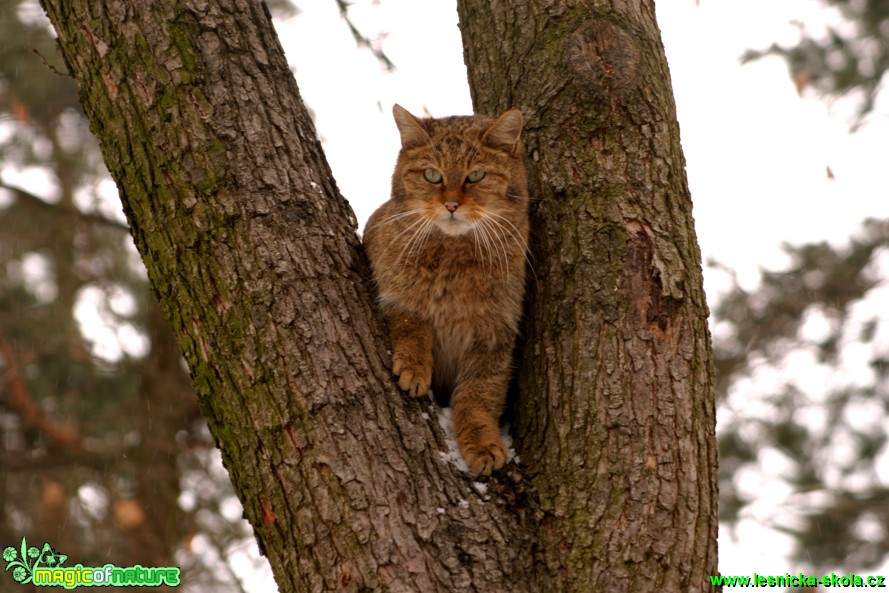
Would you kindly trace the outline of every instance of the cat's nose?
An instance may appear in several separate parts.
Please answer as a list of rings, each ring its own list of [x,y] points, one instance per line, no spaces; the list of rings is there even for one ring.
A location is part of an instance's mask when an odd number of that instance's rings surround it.
[[[446,201],[445,200],[444,205],[447,210],[452,213],[456,211],[460,204],[456,201]]]

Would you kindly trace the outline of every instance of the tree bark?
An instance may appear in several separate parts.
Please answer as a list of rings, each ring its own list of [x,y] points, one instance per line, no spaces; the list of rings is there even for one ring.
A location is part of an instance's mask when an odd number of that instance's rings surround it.
[[[429,403],[409,400],[397,391],[388,368],[388,353],[352,211],[340,196],[263,4],[236,0],[186,0],[140,3],[117,0],[42,0],[58,34],[60,50],[76,80],[161,306],[179,339],[208,423],[281,591],[527,592],[609,590],[692,591],[705,589],[705,575],[715,571],[715,449],[706,313],[669,81],[650,6],[640,13],[550,4],[551,14],[494,2],[460,7],[475,99],[482,112],[520,105],[530,117],[528,139],[536,196],[535,271],[517,433],[526,469],[506,468],[483,487],[442,459],[443,437]]]
[[[502,0],[483,2],[457,1],[474,106],[477,112],[496,113],[508,107],[521,107],[528,118],[526,137],[532,195],[532,245],[537,282],[532,286],[521,371],[517,438],[526,478],[533,483],[544,518],[540,532],[541,564],[551,572],[552,591],[698,591],[710,589],[708,576],[717,572],[717,458],[711,352],[702,276],[669,73],[651,0],[569,1],[515,3]]]

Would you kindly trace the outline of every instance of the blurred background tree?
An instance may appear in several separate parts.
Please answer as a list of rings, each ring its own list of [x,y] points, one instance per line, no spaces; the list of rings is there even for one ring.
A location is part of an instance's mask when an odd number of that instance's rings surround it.
[[[15,545],[25,534],[33,546],[46,542],[82,565],[182,566],[184,590],[244,591],[234,566],[243,571],[260,559],[200,412],[178,347],[153,298],[111,182],[79,104],[78,91],[57,54],[50,27],[36,0],[0,2],[0,187],[0,467],[0,546]]]
[[[742,57],[742,62],[748,62],[775,55],[782,57],[786,62],[797,90],[801,94],[809,88],[813,89],[821,96],[829,99],[852,95],[857,105],[852,125],[853,130],[857,129],[874,109],[884,76],[889,66],[889,3],[884,0],[814,0],[838,14],[825,31],[816,33],[804,22],[795,22],[799,32],[799,41],[790,45],[773,44],[765,49],[750,49]]]
[[[714,271],[729,278],[730,289],[711,300],[718,383],[720,454],[721,519],[732,528],[753,517],[794,538],[793,561],[818,573],[876,570],[889,564],[889,450],[886,445],[889,415],[889,220],[867,220],[844,245],[823,242],[783,247],[790,263],[781,270],[763,270],[756,288],[743,288],[732,272],[711,261]],[[815,0],[837,14],[823,34],[813,34],[806,22],[796,22],[800,40],[790,45],[774,44],[764,50],[750,50],[741,57],[743,63],[769,56],[782,57],[801,96],[811,89],[826,101],[843,99],[854,105],[852,132],[867,124],[868,116],[886,117],[878,103],[889,62],[889,3],[884,0]],[[769,512],[757,507],[766,492],[779,496],[784,501]]]
[[[821,243],[784,247],[791,263],[783,271],[763,271],[757,288],[747,291],[734,279],[731,290],[717,298],[712,314],[718,385],[719,414],[721,519],[731,525],[758,514],[754,508],[766,493],[777,494],[782,501],[767,520],[769,526],[794,537],[793,560],[817,572],[872,570],[885,562],[889,550],[884,526],[889,525],[889,491],[886,480],[889,409],[889,295],[889,222],[869,220],[848,244],[839,246]]]

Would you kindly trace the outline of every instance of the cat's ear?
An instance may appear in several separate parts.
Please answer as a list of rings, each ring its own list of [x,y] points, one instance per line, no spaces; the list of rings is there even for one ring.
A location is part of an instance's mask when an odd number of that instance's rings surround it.
[[[485,144],[494,148],[504,149],[513,154],[519,147],[522,128],[524,122],[522,112],[518,109],[511,109],[502,114],[490,127],[483,135],[482,140]]]
[[[401,137],[402,147],[406,148],[420,146],[428,144],[430,140],[428,135],[420,120],[398,104],[394,104],[393,109],[393,115]]]

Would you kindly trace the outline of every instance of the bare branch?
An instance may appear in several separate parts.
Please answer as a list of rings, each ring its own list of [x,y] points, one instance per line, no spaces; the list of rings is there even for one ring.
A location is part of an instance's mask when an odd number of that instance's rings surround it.
[[[57,443],[65,447],[78,449],[82,448],[82,437],[74,431],[60,426],[48,417],[33,400],[22,376],[14,349],[11,344],[0,336],[0,354],[4,361],[7,392],[10,403],[20,412],[25,419],[50,437]]]
[[[380,47],[371,39],[362,33],[353,22],[349,16],[348,12],[350,4],[345,0],[335,0],[341,15],[349,28],[357,44],[361,47],[367,48],[380,62],[387,71],[391,71],[395,70],[395,65]]]
[[[129,233],[129,228],[127,225],[98,214],[88,213],[81,212],[75,208],[71,208],[66,206],[51,204],[22,188],[0,181],[0,189],[5,189],[12,192],[16,197],[29,205],[47,212],[52,212],[61,215],[69,216],[76,221],[82,221],[99,225]]]

